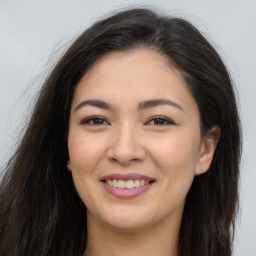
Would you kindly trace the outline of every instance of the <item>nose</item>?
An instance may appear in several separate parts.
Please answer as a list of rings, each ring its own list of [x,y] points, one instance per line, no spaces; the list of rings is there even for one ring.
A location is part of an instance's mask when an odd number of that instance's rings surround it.
[[[125,126],[121,127],[115,131],[114,131],[112,136],[110,145],[107,151],[107,158],[111,161],[118,163],[122,165],[128,165],[135,161],[139,162],[144,160],[146,154],[145,150],[143,146],[139,135],[135,128],[132,128],[130,124]]]

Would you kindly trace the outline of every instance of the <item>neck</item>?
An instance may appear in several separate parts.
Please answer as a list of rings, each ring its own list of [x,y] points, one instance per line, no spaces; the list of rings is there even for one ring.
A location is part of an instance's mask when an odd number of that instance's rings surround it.
[[[130,255],[137,256],[145,255],[150,256],[178,256],[177,248],[178,242],[178,237],[180,225],[180,220],[172,221],[159,223],[149,228],[139,229],[126,231],[122,231],[112,228],[108,228],[96,222],[88,222],[88,237],[86,250],[83,256],[120,256],[118,255],[126,256]]]

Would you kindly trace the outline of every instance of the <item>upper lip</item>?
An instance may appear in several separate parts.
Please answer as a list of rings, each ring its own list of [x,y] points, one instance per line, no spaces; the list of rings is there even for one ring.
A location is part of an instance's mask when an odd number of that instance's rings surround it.
[[[124,181],[131,180],[139,180],[152,181],[156,180],[154,178],[147,176],[136,173],[130,173],[126,174],[120,173],[114,173],[112,174],[111,174],[104,176],[100,179],[101,181],[110,180],[115,180],[113,179],[120,180],[126,180]]]

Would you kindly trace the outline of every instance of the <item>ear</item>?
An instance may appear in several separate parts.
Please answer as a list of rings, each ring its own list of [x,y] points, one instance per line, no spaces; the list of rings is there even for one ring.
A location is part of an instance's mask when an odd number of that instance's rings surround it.
[[[219,126],[214,126],[202,139],[202,141],[200,147],[199,158],[197,163],[195,175],[197,176],[198,175],[205,173],[210,167],[214,154],[216,148],[220,137],[221,131]]]
[[[68,160],[67,163],[67,168],[70,172],[71,171],[71,167],[70,160]]]

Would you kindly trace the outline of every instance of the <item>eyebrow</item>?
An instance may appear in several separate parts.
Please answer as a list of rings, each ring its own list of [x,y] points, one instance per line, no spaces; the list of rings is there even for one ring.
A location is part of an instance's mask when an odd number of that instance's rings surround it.
[[[139,103],[138,108],[140,110],[141,110],[154,107],[162,105],[169,105],[174,107],[178,109],[183,111],[184,112],[183,108],[178,104],[170,100],[166,99],[153,99],[151,100],[147,100]]]
[[[174,107],[184,112],[184,109],[178,104],[168,99],[153,99],[149,100],[143,101],[138,104],[138,110],[141,110],[139,111],[146,109],[151,108],[162,105],[169,105]],[[114,108],[109,104],[101,100],[97,99],[92,99],[94,100],[85,100],[80,103],[75,107],[75,111],[79,110],[80,109],[85,106],[92,106],[107,110],[113,110]]]
[[[97,99],[95,100],[85,100],[80,103],[76,106],[75,111],[79,110],[80,109],[85,106],[92,106],[97,107],[102,109],[111,110],[113,109],[110,104],[107,103],[101,100],[97,100]]]

